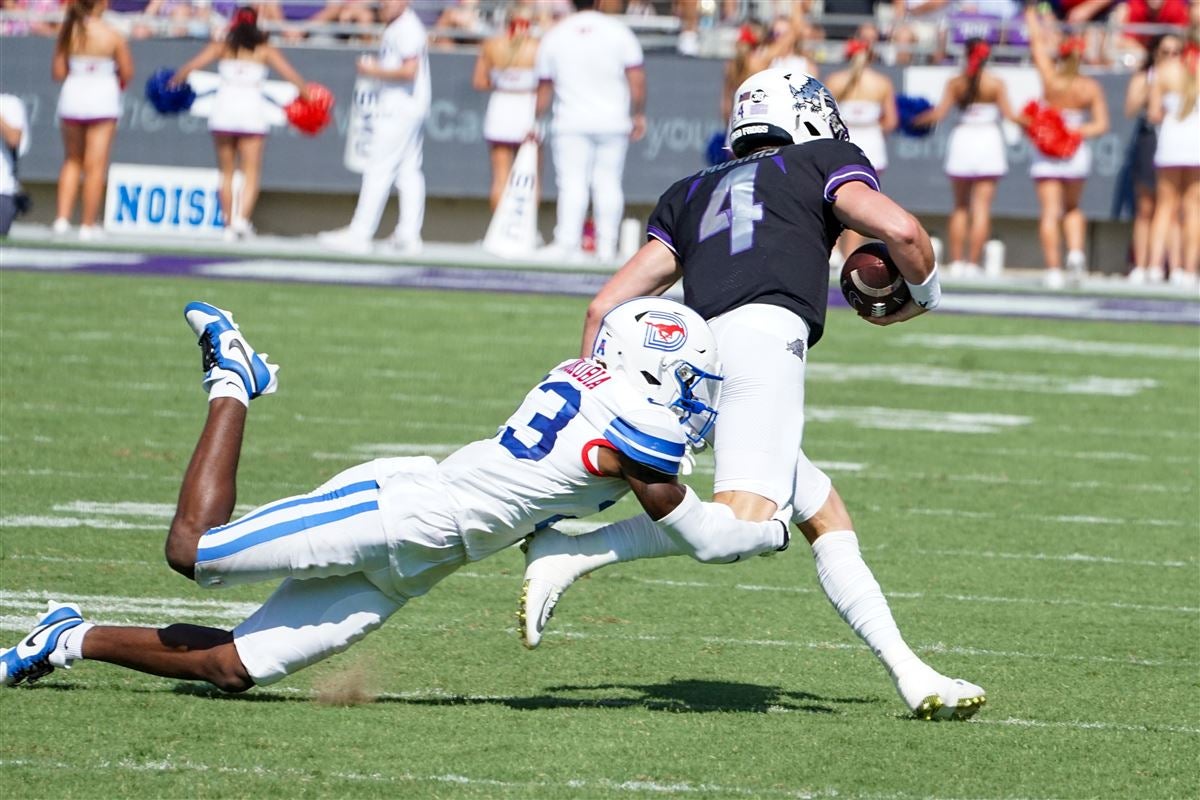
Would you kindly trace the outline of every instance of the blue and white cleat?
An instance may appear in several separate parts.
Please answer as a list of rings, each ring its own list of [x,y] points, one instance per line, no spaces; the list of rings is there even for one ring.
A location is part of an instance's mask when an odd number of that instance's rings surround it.
[[[69,668],[73,660],[67,656],[63,634],[85,622],[76,604],[58,604],[51,602],[45,614],[24,640],[13,647],[0,652],[0,685],[11,686],[24,682],[31,683],[52,672],[56,667]]]
[[[234,321],[231,313],[200,301],[194,301],[185,306],[185,318],[198,338],[202,354],[202,366],[206,373],[204,383],[206,390],[218,380],[229,375],[236,377],[243,384],[250,399],[277,391],[278,365],[269,362],[265,353],[260,355],[250,346]]]

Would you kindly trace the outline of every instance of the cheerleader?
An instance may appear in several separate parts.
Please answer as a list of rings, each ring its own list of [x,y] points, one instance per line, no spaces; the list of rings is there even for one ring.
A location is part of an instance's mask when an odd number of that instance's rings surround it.
[[[1154,279],[1161,280],[1161,275],[1151,275],[1145,266],[1149,263],[1150,233],[1155,206],[1156,184],[1155,154],[1157,147],[1157,128],[1148,120],[1148,108],[1150,89],[1154,82],[1155,67],[1166,59],[1177,58],[1182,52],[1182,43],[1179,37],[1165,33],[1153,41],[1141,69],[1131,77],[1127,90],[1125,104],[1126,118],[1136,118],[1134,135],[1128,151],[1125,168],[1130,174],[1133,192],[1134,216],[1132,227],[1132,250],[1134,266],[1128,277],[1131,283],[1141,284]],[[1172,246],[1177,244],[1177,230],[1171,229]],[[1172,263],[1179,263],[1178,258],[1173,258]]]
[[[67,233],[79,192],[81,175],[83,183],[80,240],[89,241],[102,236],[97,224],[104,195],[110,153],[122,107],[122,89],[133,78],[133,63],[126,39],[101,18],[107,7],[107,0],[73,0],[67,6],[56,44],[52,64],[52,78],[62,83],[57,110],[64,147],[64,158],[58,181],[56,218],[53,224],[54,234]]]
[[[952,108],[958,110],[958,121],[948,139],[945,169],[953,190],[953,208],[948,224],[949,274],[954,275],[979,275],[983,249],[990,235],[990,211],[998,180],[1007,173],[1006,146],[1000,126],[1002,119],[1015,120],[1008,102],[1004,82],[984,69],[991,48],[983,39],[973,38],[966,42],[964,70],[948,82],[938,105],[918,116],[915,122],[921,126],[935,124],[947,116]]]
[[[271,127],[267,113],[271,101],[262,93],[270,69],[298,87],[301,97],[308,96],[304,80],[277,49],[268,43],[268,35],[259,28],[257,11],[245,5],[236,11],[225,39],[211,43],[177,71],[171,81],[172,85],[182,85],[191,72],[215,62],[221,81],[213,101],[208,126],[213,137],[220,177],[219,199],[227,221],[225,236],[228,241],[254,235],[254,229],[250,221],[258,199],[266,134]],[[237,208],[233,201],[233,181],[235,170],[240,169],[244,178]]]
[[[885,137],[898,126],[894,84],[887,76],[869,66],[873,58],[872,47],[866,39],[856,38],[847,43],[845,51],[850,66],[829,76],[825,84],[836,100],[843,120],[848,128],[851,142],[858,146],[869,159],[876,172],[882,176],[888,165]],[[839,247],[843,258],[865,242],[865,238],[853,231],[847,229],[840,238]]]
[[[492,173],[490,200],[492,212],[498,206],[518,149],[534,128],[537,80],[534,70],[538,41],[531,33],[532,12],[527,8],[513,8],[505,31],[484,41],[475,65],[472,86],[478,91],[491,91],[483,125],[484,140],[488,143]]]
[[[1183,57],[1166,59],[1156,70],[1155,79],[1149,95],[1148,116],[1151,123],[1159,125],[1154,162],[1157,174],[1156,202],[1150,237],[1149,268],[1152,274],[1161,274],[1164,268],[1168,233],[1177,222],[1182,207],[1183,223],[1183,270],[1172,269],[1171,282],[1195,290],[1200,272],[1200,142],[1200,49],[1193,43],[1188,46]]]
[[[1044,30],[1035,8],[1029,7],[1026,11],[1031,53],[1042,83],[1044,101],[1059,112],[1068,128],[1076,130],[1084,140],[1073,155],[1067,158],[1055,158],[1036,152],[1031,169],[1041,209],[1039,231],[1046,269],[1045,282],[1048,288],[1057,289],[1065,287],[1060,248],[1061,238],[1065,237],[1067,250],[1066,266],[1074,282],[1079,283],[1086,271],[1085,241],[1087,220],[1079,204],[1091,164],[1091,150],[1087,140],[1104,134],[1109,128],[1108,112],[1103,91],[1098,82],[1078,73],[1085,45],[1081,38],[1069,37],[1060,41],[1057,60],[1052,59],[1047,39],[1051,32]]]

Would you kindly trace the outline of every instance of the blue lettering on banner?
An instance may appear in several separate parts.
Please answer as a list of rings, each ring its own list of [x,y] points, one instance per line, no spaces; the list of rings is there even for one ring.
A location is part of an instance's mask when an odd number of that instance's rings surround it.
[[[173,212],[171,218],[171,225],[178,227],[180,223],[180,214],[181,200],[184,188],[176,186],[174,190]]]
[[[205,214],[205,193],[202,189],[194,188],[188,193],[188,205],[190,212],[186,219],[188,225],[193,227],[198,226],[204,222]]]
[[[166,215],[166,191],[160,186],[155,186],[149,190],[146,213],[146,217],[149,222],[156,225],[160,224]]]
[[[125,222],[128,214],[128,221],[136,223],[138,216],[138,208],[142,187],[121,185],[118,188],[118,206],[116,217],[116,222]]]

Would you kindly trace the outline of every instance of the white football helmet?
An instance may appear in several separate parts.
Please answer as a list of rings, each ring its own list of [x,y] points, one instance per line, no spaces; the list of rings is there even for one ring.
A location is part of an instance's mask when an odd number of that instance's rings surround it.
[[[615,306],[602,320],[593,344],[591,358],[603,363],[608,371],[623,378],[645,394],[650,402],[669,408],[679,419],[693,448],[700,449],[711,434],[717,415],[716,408],[723,378],[715,339],[706,322],[695,312],[682,304],[660,297],[639,297]]]
[[[820,81],[807,74],[787,69],[774,68],[758,72],[745,80],[734,93],[729,129],[729,144],[735,156],[740,157],[761,146],[775,144],[796,144],[825,137],[849,142],[849,134],[832,95]]]

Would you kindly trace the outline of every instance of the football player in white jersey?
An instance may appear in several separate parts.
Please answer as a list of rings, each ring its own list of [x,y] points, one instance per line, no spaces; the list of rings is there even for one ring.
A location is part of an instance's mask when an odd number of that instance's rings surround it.
[[[439,463],[428,457],[379,459],[350,468],[309,493],[269,503],[231,522],[244,426],[251,399],[277,390],[276,366],[250,347],[229,313],[203,302],[189,303],[184,313],[202,348],[209,413],[184,479],[165,550],[169,566],[204,588],[283,579],[266,603],[232,631],[186,624],[160,628],[92,625],[74,603],[54,603],[19,644],[0,653],[0,684],[30,682],[82,658],[98,660],[165,677],[206,681],[228,692],[268,684],[349,647],[460,566],[502,550],[557,519],[592,515],[632,491],[659,526],[643,536],[647,549],[658,550],[673,539],[703,560],[726,561],[746,553],[770,553],[788,545],[784,521],[741,522],[724,506],[704,502],[676,479],[688,448],[701,446],[712,427],[722,379],[714,338],[704,321],[685,306],[659,298],[639,298],[618,306],[603,319],[591,356],[562,362],[541,379],[494,437],[468,444]]]
[[[369,150],[371,162],[364,171],[355,213],[348,227],[320,233],[317,240],[326,247],[358,254],[368,253],[393,186],[399,192],[399,222],[387,245],[400,255],[416,255],[423,247],[421,234],[426,204],[426,187],[423,172],[423,129],[431,107],[431,88],[426,29],[407,0],[388,0],[380,4],[381,17],[388,23],[382,38],[378,58],[363,57],[356,66],[359,76],[377,81],[378,85]]]

